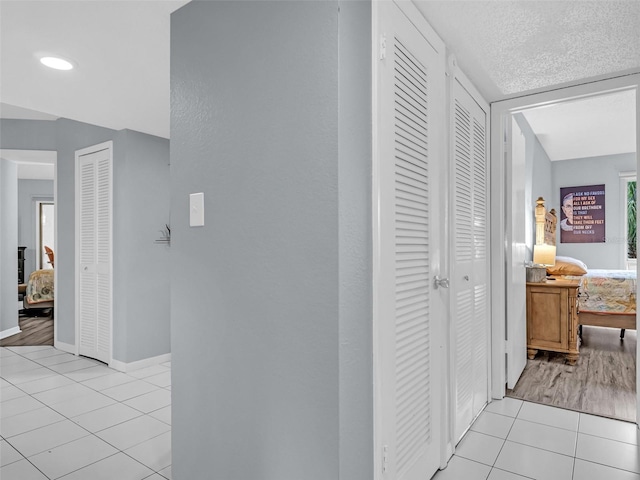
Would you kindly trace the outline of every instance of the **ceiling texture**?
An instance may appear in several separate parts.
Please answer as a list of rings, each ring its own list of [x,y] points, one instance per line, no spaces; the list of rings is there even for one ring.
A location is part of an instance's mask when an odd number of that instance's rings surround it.
[[[68,118],[118,130],[127,128],[169,139],[169,74],[170,14],[185,4],[187,0],[95,0],[73,1],[45,0],[0,0],[0,116],[4,118]],[[459,65],[489,102],[595,79],[640,72],[640,0],[556,1],[549,0],[441,1],[417,0],[416,4],[456,57]],[[51,70],[38,63],[38,56],[44,53],[59,55],[73,60],[77,67],[69,72]],[[546,130],[547,144],[556,133]],[[609,119],[609,123],[628,119],[623,115],[621,119]],[[570,117],[563,121],[571,125]]]

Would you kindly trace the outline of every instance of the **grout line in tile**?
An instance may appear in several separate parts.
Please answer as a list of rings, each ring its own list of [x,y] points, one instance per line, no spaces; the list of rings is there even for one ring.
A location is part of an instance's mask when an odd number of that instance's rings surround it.
[[[25,456],[25,458],[29,458],[33,456],[38,455],[45,452],[45,451],[54,449],[67,444],[87,437],[92,434],[89,431],[88,434],[78,438],[75,438],[71,440],[59,444],[55,446],[33,454],[28,457]],[[12,443],[11,445],[12,447],[17,450],[17,449]],[[61,420],[60,422],[56,422],[56,423],[60,423],[66,420]],[[45,427],[41,427],[39,428],[43,428]],[[53,425],[52,423],[51,425]],[[48,424],[47,426],[49,426]],[[36,428],[35,430],[37,430]],[[33,429],[32,431],[34,431]],[[85,430],[86,432],[86,429]]]
[[[619,440],[601,436],[600,435],[582,432],[577,432],[577,434],[592,437],[598,438],[623,444],[629,445],[640,448],[640,445]],[[576,443],[576,452],[574,453],[577,453],[577,440]]]
[[[56,477],[59,478],[63,478],[66,476],[70,475],[75,472],[82,469],[94,464],[112,457],[118,454],[119,453],[124,453],[119,450],[118,451],[108,456],[90,463],[76,469],[72,471],[66,473],[61,477]]]
[[[539,450],[541,451],[553,453],[555,454],[564,456],[570,458],[575,458],[575,455],[570,455],[559,452],[554,450],[550,450],[536,446],[520,442],[510,439],[508,441],[515,444],[521,445]]]
[[[147,465],[146,465],[133,457],[123,450],[119,450],[120,452],[136,461],[136,462],[140,463],[154,472],[154,474],[152,474],[148,477],[144,478],[148,478],[152,476],[156,473],[159,475],[163,478],[167,478],[163,476],[165,475],[160,475],[159,471],[169,467],[164,467],[159,470],[156,470]],[[134,448],[134,447],[158,437],[168,432],[164,432],[164,433],[148,439],[144,441],[133,446],[126,448],[129,449]]]
[[[74,417],[70,417],[59,412],[51,407],[52,406],[41,401],[36,398],[32,394],[25,392],[25,394],[31,397],[43,405],[43,407],[46,407],[54,411],[62,417],[62,419],[49,425],[57,423],[63,422],[64,420],[68,420],[72,422],[87,432],[86,436],[80,438],[84,438],[90,435],[95,437],[109,445],[117,450],[117,452],[105,458],[108,458],[118,453],[122,453],[126,455],[138,463],[148,468],[154,472],[150,476],[157,474],[165,479],[164,475],[159,474],[160,470],[156,470],[144,464],[116,446],[111,444],[97,435],[95,434],[99,432],[92,432],[87,429],[73,420]],[[169,430],[153,436],[127,448],[132,448],[136,446],[151,440],[172,431],[172,426],[169,424],[153,417],[150,414],[167,407],[171,407],[171,402],[170,404],[159,408],[148,413],[142,412],[134,408],[134,409],[142,414],[139,416],[146,416],[163,424],[169,427]],[[89,388],[97,393],[100,393],[105,396],[112,399],[115,403],[111,405],[120,404],[125,406],[124,402],[155,391],[155,390],[138,395],[124,401],[117,400],[104,394],[100,391],[91,387],[87,387]],[[62,376],[70,380],[75,383],[81,384],[83,383],[68,377],[63,373],[57,372],[43,365],[42,367],[52,371],[55,375]],[[18,449],[18,453],[26,460],[35,468],[42,473],[44,477],[49,478],[39,469],[26,457]],[[171,392],[170,388],[160,387],[149,382],[144,382],[154,387],[154,388],[158,390],[166,390]],[[74,472],[86,467],[105,459],[101,459],[91,463],[90,464],[84,465],[78,469],[74,470]],[[110,428],[114,426],[119,425],[133,419],[129,419],[110,426],[105,428]],[[17,388],[21,388],[17,385],[3,378],[9,384]],[[79,439],[77,439],[66,442],[55,447],[54,448],[70,443]],[[82,413],[90,413],[105,407],[105,406]],[[38,428],[42,428],[48,426],[48,425],[44,425],[46,426],[36,428],[28,431],[31,432],[37,430]],[[132,376],[132,381],[139,380],[144,381],[144,379],[138,379]],[[114,373],[122,373],[127,374],[124,372],[119,372],[114,369]],[[161,470],[167,469],[170,465],[162,468]],[[96,365],[103,365],[102,363],[96,362]],[[17,355],[24,356],[16,352],[13,352]],[[8,444],[15,448],[9,441]],[[73,472],[68,472],[64,475],[67,475]],[[2,437],[6,442],[7,438]],[[84,368],[93,368],[91,366]],[[84,358],[83,356],[78,358]],[[52,388],[58,388],[57,386]],[[26,431],[21,433],[27,433]],[[111,367],[106,366],[110,369]],[[60,403],[65,403],[63,402],[57,402]],[[5,346],[1,348],[6,348]],[[26,356],[22,358],[27,358]],[[79,369],[79,371],[84,369]],[[36,393],[41,393],[40,391]],[[170,371],[170,368],[167,369]]]
[[[610,469],[617,470],[623,472],[630,473],[637,476],[640,475],[640,473],[636,472],[636,471],[624,469],[619,467],[611,466],[613,465],[593,461],[591,460],[584,459],[582,458],[574,457],[574,466],[575,464],[575,460],[581,459],[579,460],[589,463],[606,467]]]
[[[499,471],[506,472],[519,476],[526,479],[533,480],[538,480],[533,477],[530,477],[526,475],[524,475],[520,473],[511,472],[511,471],[500,468],[495,467],[491,469],[493,470],[491,471],[495,470]]]
[[[517,417],[516,416],[516,420],[525,421],[527,422],[545,426],[556,428],[566,431],[574,432],[577,433],[577,428],[576,430],[565,428],[559,426],[551,425],[543,423],[533,420]],[[559,407],[555,407],[553,408],[557,408]],[[580,412],[575,412],[578,413]]]

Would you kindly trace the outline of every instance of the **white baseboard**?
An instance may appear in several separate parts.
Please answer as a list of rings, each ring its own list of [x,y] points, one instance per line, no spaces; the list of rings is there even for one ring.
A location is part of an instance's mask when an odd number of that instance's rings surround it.
[[[129,372],[137,370],[151,366],[160,364],[171,361],[171,353],[165,354],[140,360],[128,363],[113,359],[109,366],[110,367],[122,372]]]
[[[76,349],[75,345],[62,342],[58,341],[55,341],[54,346],[55,348],[72,354],[76,354]]]
[[[4,339],[5,338],[22,332],[18,326],[0,332],[0,339]]]

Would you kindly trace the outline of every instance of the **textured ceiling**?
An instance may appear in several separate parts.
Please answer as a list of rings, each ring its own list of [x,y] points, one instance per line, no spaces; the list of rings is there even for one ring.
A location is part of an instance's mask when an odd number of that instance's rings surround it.
[[[640,71],[640,1],[501,1],[418,1],[417,5],[457,58],[458,63],[489,102],[496,101],[525,92],[544,89],[560,84],[575,83],[583,79]]]
[[[0,116],[7,118],[28,118],[36,112],[48,114],[45,118],[65,117],[114,129],[127,128],[169,138],[169,39],[170,13],[185,4],[188,0],[91,0],[77,1],[43,0],[0,1]],[[416,0],[418,7],[457,57],[458,63],[489,102],[528,92],[600,76],[610,76],[625,72],[640,72],[640,1],[520,1],[508,0],[486,1],[442,1]],[[40,65],[35,55],[40,52],[58,53],[77,62],[77,68],[70,72],[52,71]]]

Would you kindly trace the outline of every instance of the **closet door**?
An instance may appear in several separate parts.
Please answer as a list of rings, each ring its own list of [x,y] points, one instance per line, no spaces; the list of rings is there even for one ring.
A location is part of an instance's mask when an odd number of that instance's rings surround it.
[[[112,312],[112,279],[111,275],[112,251],[112,143],[109,142],[76,152],[76,290],[76,334],[79,354],[94,358],[107,363],[111,362]]]
[[[458,441],[487,402],[489,394],[489,338],[490,326],[488,230],[489,195],[488,182],[489,177],[487,119],[488,108],[482,99],[476,100],[462,84],[463,79],[455,75],[452,84],[451,126],[452,140],[452,166],[451,175],[453,186],[451,202],[452,206],[451,294],[452,330],[452,381],[454,421],[454,445]]]
[[[439,466],[441,449],[441,418],[443,414],[441,375],[441,338],[446,290],[434,288],[434,277],[440,274],[441,234],[446,223],[440,188],[444,162],[442,155],[442,125],[444,118],[444,46],[411,4],[403,6],[402,11],[394,2],[377,2],[377,28],[380,51],[375,67],[377,88],[375,118],[376,179],[373,190],[378,192],[377,209],[374,221],[377,237],[374,242],[376,269],[375,291],[376,383],[376,449],[380,462],[376,467],[377,478],[404,479],[429,479]]]

